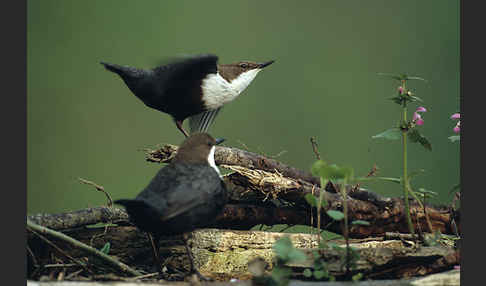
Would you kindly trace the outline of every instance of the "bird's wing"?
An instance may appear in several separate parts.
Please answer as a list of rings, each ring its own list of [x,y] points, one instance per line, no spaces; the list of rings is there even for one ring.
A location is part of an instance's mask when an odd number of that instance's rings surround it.
[[[214,192],[221,189],[221,181],[218,174],[210,167],[200,169],[198,166],[182,164],[178,164],[171,168],[162,168],[149,185],[138,197],[147,202],[159,211],[160,219],[164,221],[182,214],[194,208],[199,205],[207,203],[209,198]],[[190,179],[186,178],[177,179],[177,176],[181,171],[188,172],[193,175]],[[215,180],[206,180],[211,177]]]
[[[181,91],[193,88],[193,84],[200,86],[200,81],[208,74],[213,73],[217,73],[217,65],[218,57],[211,54],[203,54],[205,55],[200,55],[176,59],[171,61],[169,64],[153,69],[159,76],[161,87],[166,91]]]
[[[213,122],[219,112],[221,108],[222,107],[215,109],[206,111],[195,115],[190,117],[189,120],[190,132],[191,134],[197,132],[207,132],[207,131]]]

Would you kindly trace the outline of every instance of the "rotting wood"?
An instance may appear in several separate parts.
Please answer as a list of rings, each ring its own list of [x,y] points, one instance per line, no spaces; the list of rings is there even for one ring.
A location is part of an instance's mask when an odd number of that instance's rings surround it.
[[[223,147],[218,146],[215,153],[216,164],[236,172],[225,177],[226,183],[230,188],[231,198],[236,201],[241,202],[246,200],[252,204],[260,204],[269,198],[285,200],[304,208],[308,207],[304,197],[307,193],[311,193],[314,186],[319,186],[319,179],[308,173],[286,165],[275,160],[253,153],[235,148]],[[362,188],[355,188],[351,186],[347,186],[348,199],[350,220],[360,219],[370,221],[376,227],[365,227],[353,226],[357,231],[351,229],[351,235],[362,237],[368,235],[375,235],[386,232],[408,232],[407,226],[404,220],[404,204],[402,199],[396,198],[387,198]],[[460,211],[454,211],[449,207],[434,207],[430,205],[426,205],[425,211],[417,202],[411,201],[411,212],[415,224],[419,224],[416,229],[429,230],[427,220],[424,211],[428,214],[433,230],[448,234],[454,234],[454,222],[460,230]],[[165,145],[157,150],[150,150],[146,153],[148,161],[169,162],[178,149],[176,145]],[[342,210],[342,203],[339,192],[331,182],[326,185],[327,197],[330,201],[330,209]],[[334,225],[332,231],[341,233],[340,228]],[[317,188],[315,193],[318,197],[321,188]],[[260,164],[262,160],[271,164]]]
[[[118,208],[101,206],[103,207],[96,207],[83,209],[70,212],[66,212],[57,214],[45,214],[41,213],[28,216],[28,219],[35,223],[54,230],[60,230],[73,228],[100,223],[115,223],[128,221],[128,215],[125,210]]]
[[[257,257],[263,258],[271,267],[274,256],[272,247],[276,240],[289,235],[295,247],[304,250],[311,259],[311,251],[317,247],[317,241],[315,235],[305,234],[292,234],[255,231],[244,231],[209,229],[201,229],[191,233],[189,241],[195,260],[196,265],[203,274],[216,280],[227,281],[232,278],[243,279],[250,279],[251,275],[248,271],[248,262]],[[358,248],[361,257],[356,270],[375,279],[381,279],[402,277],[402,278],[444,271],[459,263],[459,253],[450,247],[422,247],[417,250],[411,247],[405,247],[401,241],[382,241],[380,237],[375,240],[364,240],[354,239],[350,241],[351,246]],[[153,272],[153,263],[150,253],[151,249],[145,235],[133,227],[126,226],[122,227],[113,226],[108,228],[107,232],[94,241],[92,246],[99,249],[107,242],[111,243],[110,254],[133,268],[142,270],[147,273]],[[171,266],[187,272],[189,263],[185,254],[182,240],[178,237],[165,237],[160,244],[161,257]],[[339,276],[343,274],[342,260],[336,250],[319,250],[326,259],[329,269],[333,275]],[[69,231],[65,233],[82,242],[89,243],[92,237],[103,233],[103,228],[86,228]],[[83,257],[83,253],[66,245],[61,241],[54,241],[74,257]],[[297,273],[302,273],[303,269],[311,266],[311,260],[304,263],[292,265],[298,278],[303,278]],[[49,261],[49,254],[40,254],[41,250],[38,246],[33,249],[40,264]]]
[[[232,169],[238,171],[224,177],[230,195],[231,201],[224,209],[222,213],[211,226],[215,228],[232,229],[249,229],[258,224],[269,225],[281,224],[296,225],[311,225],[311,210],[304,198],[306,194],[311,193],[313,185],[266,172],[232,167]],[[396,198],[381,198],[377,201],[387,204],[376,204],[367,199],[363,201],[350,196],[348,200],[348,214],[350,220],[365,220],[370,222],[370,226],[351,225],[349,232],[350,237],[382,236],[387,232],[407,232],[407,226],[404,219],[403,200]],[[128,216],[122,208],[98,207],[60,214],[35,214],[28,218],[38,224],[54,229],[65,229],[100,223],[128,223]],[[444,234],[454,234],[452,223],[452,215],[448,209],[435,207],[427,205],[426,209],[433,227]],[[418,204],[411,202],[411,209],[414,222],[419,224],[420,229],[428,229],[423,210]],[[326,198],[328,202],[328,209],[342,210],[342,199],[340,194],[336,193],[326,192]],[[321,228],[338,233],[342,233],[340,224],[338,224],[324,214],[321,219]],[[285,205],[276,205],[272,201],[285,200]],[[318,197],[321,189],[316,187],[313,192]],[[317,212],[312,212],[315,222]],[[456,218],[456,224],[460,223]],[[366,190],[368,194],[373,193]],[[366,197],[375,197],[370,195]]]

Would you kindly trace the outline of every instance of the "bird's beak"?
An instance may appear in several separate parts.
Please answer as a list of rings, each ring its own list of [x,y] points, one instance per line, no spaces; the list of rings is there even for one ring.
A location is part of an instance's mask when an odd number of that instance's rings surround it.
[[[264,63],[260,63],[259,66],[260,70],[261,69],[273,63],[274,62],[276,61],[272,60]]]
[[[216,144],[217,145],[218,145],[226,140],[223,138],[217,138],[216,140],[215,138]]]

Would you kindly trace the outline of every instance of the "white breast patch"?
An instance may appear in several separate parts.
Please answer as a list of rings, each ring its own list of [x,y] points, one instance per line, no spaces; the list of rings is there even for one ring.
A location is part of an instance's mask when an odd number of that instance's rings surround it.
[[[208,162],[211,167],[217,172],[220,177],[222,177],[222,176],[218,167],[216,166],[214,158],[215,149],[215,145],[214,147],[213,145],[208,156]]]
[[[256,76],[261,69],[255,69],[248,71],[241,74],[230,83],[223,78],[219,73],[207,75],[209,76],[203,80],[202,84],[203,96],[203,100],[207,109],[214,109],[218,108],[227,103],[235,99],[251,82]]]

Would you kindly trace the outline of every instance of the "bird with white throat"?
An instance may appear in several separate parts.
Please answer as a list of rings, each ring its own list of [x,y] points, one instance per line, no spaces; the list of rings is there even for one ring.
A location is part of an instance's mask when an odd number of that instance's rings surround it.
[[[171,115],[178,129],[188,138],[189,134],[183,128],[183,121],[189,117],[190,133],[201,132],[207,132],[222,107],[235,99],[247,88],[261,70],[274,62],[274,60],[261,63],[247,61],[243,61],[230,64],[217,64],[219,57],[209,54],[205,54],[174,60],[167,64],[151,69],[143,69],[106,63],[102,63],[106,69],[119,75],[131,91],[149,107]]]

